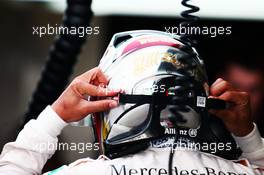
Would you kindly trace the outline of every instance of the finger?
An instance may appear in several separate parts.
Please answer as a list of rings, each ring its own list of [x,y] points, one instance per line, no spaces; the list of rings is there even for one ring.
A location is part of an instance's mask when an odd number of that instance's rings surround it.
[[[222,94],[227,91],[231,91],[234,90],[234,89],[231,84],[226,81],[222,80],[224,81],[220,81],[213,86],[211,86],[210,91],[211,95],[214,96],[218,96]]]
[[[104,85],[108,84],[108,79],[106,75],[104,74],[100,68],[96,67],[95,69],[94,67],[92,74],[93,72],[92,77],[92,79],[90,80],[94,81],[95,85],[104,84]]]
[[[88,102],[87,101],[85,107],[87,115],[89,113],[101,112],[106,111],[118,106],[118,102],[114,100],[97,100],[99,101]]]
[[[219,78],[210,86],[213,86],[222,81],[225,81],[221,78]]]
[[[84,73],[77,78],[79,78],[89,83],[92,82],[96,85],[103,84],[105,85],[108,84],[108,79],[106,75],[104,75],[104,74],[100,68],[96,67]]]
[[[93,96],[105,97],[110,96],[115,96],[119,93],[120,93],[121,90],[119,89],[112,89],[104,88],[99,86],[95,86],[90,84],[86,85],[88,86],[86,90],[85,88],[85,91],[88,95]]]
[[[228,102],[230,102],[237,105],[245,105],[249,103],[249,97],[248,93],[244,92],[236,91],[228,91],[224,93],[218,97],[218,98]]]
[[[71,86],[75,92],[76,92],[82,96],[86,95],[93,96],[99,96],[103,97],[108,96],[113,96],[117,95],[120,91],[119,89],[115,90],[116,89],[109,89],[98,86],[93,85],[86,82],[82,80],[78,79],[77,79],[75,80],[74,80]]]

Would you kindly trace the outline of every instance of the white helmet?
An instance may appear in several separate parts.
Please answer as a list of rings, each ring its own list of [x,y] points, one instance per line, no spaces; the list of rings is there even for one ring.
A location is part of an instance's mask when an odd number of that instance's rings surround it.
[[[147,146],[150,140],[175,133],[166,132],[166,128],[199,129],[201,122],[202,115],[207,115],[206,108],[206,101],[208,94],[207,76],[203,66],[203,61],[199,58],[195,49],[182,42],[179,37],[165,32],[146,30],[132,31],[115,34],[112,39],[103,57],[100,62],[99,66],[106,75],[110,77],[108,88],[122,88],[126,94],[120,94],[119,100],[120,106],[103,113],[97,113],[93,118],[98,141],[100,141],[103,150],[106,155],[113,158],[138,151]]]

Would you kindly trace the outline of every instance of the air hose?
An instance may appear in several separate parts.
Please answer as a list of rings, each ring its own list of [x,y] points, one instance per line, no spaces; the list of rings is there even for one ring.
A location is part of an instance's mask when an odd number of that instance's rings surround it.
[[[191,14],[199,11],[199,7],[192,5],[187,2],[191,0],[182,0],[181,3],[183,6],[189,8],[189,9],[182,12],[181,11],[181,15],[184,19],[184,21],[180,23],[181,26],[186,27],[190,27],[190,25],[192,25],[201,18],[198,17],[198,16],[191,15]],[[168,175],[172,175],[173,173],[172,167],[173,163],[173,159],[176,147],[176,144],[179,138],[178,133],[174,136],[174,141],[169,155],[168,166]],[[196,45],[198,43],[197,42],[194,38],[194,37],[189,34],[183,34],[185,35],[181,35],[180,38],[183,42],[192,47]],[[188,110],[184,105],[182,106],[178,106],[178,109],[175,108],[175,106],[170,106],[169,109],[176,117],[181,118],[181,116],[179,113],[179,111],[188,111]],[[182,70],[185,75],[186,76],[180,77],[180,79],[184,79],[181,81],[189,81],[182,78],[184,77],[188,77],[190,81],[192,79],[194,78],[186,71]],[[188,64],[189,68],[192,68],[196,66],[197,65]],[[185,91],[187,87],[182,88],[185,89],[182,91]],[[192,84],[193,83],[189,83],[189,86]],[[186,86],[188,83],[185,83]],[[175,99],[176,101],[178,100],[176,99]]]
[[[195,141],[201,144],[205,143],[223,143],[231,145],[231,151],[219,151],[214,154],[227,159],[233,160],[237,159],[241,154],[241,150],[237,146],[233,138],[230,133],[225,127],[223,123],[220,119],[216,119],[215,117],[209,117],[207,116],[202,118],[202,124],[199,130],[198,136]],[[200,18],[196,16],[192,14],[200,10],[200,8],[194,5],[190,4],[190,0],[182,0],[181,3],[183,6],[189,8],[181,13],[182,18],[183,17],[184,21],[180,23],[181,26],[186,28],[194,26]],[[197,46],[197,41],[192,33],[187,33],[180,36],[181,41],[190,46],[194,48]],[[217,102],[212,99],[210,99],[212,103],[217,104],[211,108],[218,109],[223,109],[227,106],[226,102],[222,101],[221,100]],[[178,106],[178,109],[172,106],[168,109],[177,117],[181,119],[178,111],[187,111],[182,106]],[[169,157],[169,175],[172,175],[172,171],[171,167],[174,151],[173,147]],[[189,78],[188,82],[190,87],[193,78],[184,72],[185,76]],[[210,150],[201,150],[201,151],[210,153]],[[175,136],[176,141],[178,136]],[[224,105],[220,105],[221,102]],[[194,64],[190,66],[195,66]],[[206,101],[209,102],[209,100]],[[189,87],[184,87],[187,88]]]
[[[67,85],[70,75],[72,74],[73,68],[76,62],[82,46],[86,40],[87,33],[82,37],[77,34],[79,33],[74,34],[68,33],[63,33],[56,37],[54,44],[51,47],[49,54],[49,56],[43,71],[42,72],[41,77],[34,92],[31,100],[27,110],[24,117],[23,126],[31,119],[35,119],[46,106],[54,102],[59,96]],[[72,27],[78,28],[79,27],[83,27],[85,28],[89,26],[91,18],[93,14],[91,10],[91,0],[67,0],[67,7],[64,14],[63,19],[62,26],[70,29]]]
[[[182,0],[181,4],[185,7],[189,8],[188,9],[182,12],[181,11],[181,15],[184,19],[184,21],[179,24],[182,26],[187,28],[193,26],[200,18],[197,16],[192,15],[192,13],[198,12],[200,9],[200,8],[196,6],[189,3],[187,2],[191,0]],[[195,46],[197,43],[197,42],[191,34],[186,33],[186,34],[181,35],[181,40],[185,41],[187,43],[191,46]]]

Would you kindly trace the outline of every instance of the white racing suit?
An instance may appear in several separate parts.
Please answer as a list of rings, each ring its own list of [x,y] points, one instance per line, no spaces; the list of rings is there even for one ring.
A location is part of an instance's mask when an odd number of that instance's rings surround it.
[[[19,134],[15,142],[7,143],[4,147],[0,159],[0,175],[37,175],[42,173],[42,169],[46,162],[56,151],[56,146],[51,149],[40,147],[43,143],[51,143],[56,144],[58,141],[57,137],[61,131],[67,124],[61,119],[57,115],[49,105],[40,115],[37,120],[31,120]],[[244,137],[234,137],[237,143],[241,148],[243,152],[240,162],[229,161],[213,155],[194,150],[188,149],[176,150],[174,154],[172,165],[172,175],[254,175],[264,175],[264,140],[262,140],[256,127],[251,133]],[[65,165],[53,171],[45,173],[45,175],[168,175],[168,164],[170,149],[164,148],[151,147],[134,155],[123,156],[124,157],[111,160],[104,156],[100,156],[96,161],[89,158],[78,160],[67,166]]]

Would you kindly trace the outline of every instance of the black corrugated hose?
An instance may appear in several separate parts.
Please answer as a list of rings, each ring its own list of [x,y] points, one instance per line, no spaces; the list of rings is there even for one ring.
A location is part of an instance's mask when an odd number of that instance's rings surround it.
[[[54,102],[62,92],[66,86],[68,82],[69,78],[72,73],[75,63],[83,45],[86,39],[87,34],[83,37],[79,36],[77,32],[74,34],[60,34],[56,39],[50,50],[48,59],[39,81],[28,108],[23,119],[24,119],[22,128],[30,119],[36,118],[45,107],[50,104]],[[67,0],[67,7],[64,14],[62,26],[70,28],[73,27],[88,27],[92,16],[91,5],[91,0]]]

